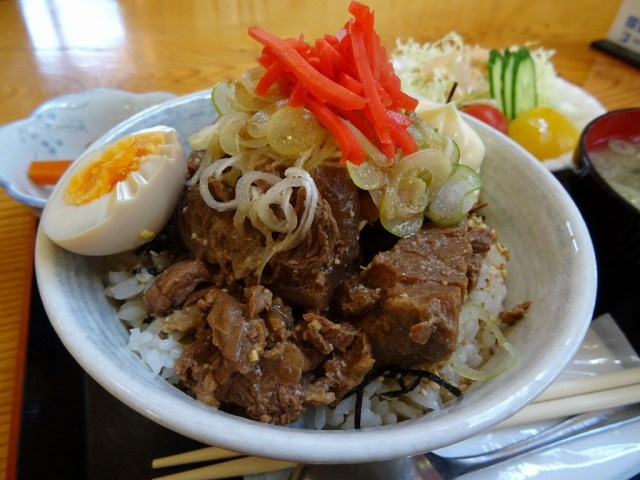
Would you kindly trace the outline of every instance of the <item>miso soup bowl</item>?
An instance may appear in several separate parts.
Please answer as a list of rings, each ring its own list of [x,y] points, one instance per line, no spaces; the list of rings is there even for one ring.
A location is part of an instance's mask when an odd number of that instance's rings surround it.
[[[497,425],[523,408],[547,388],[563,370],[579,347],[589,325],[594,306],[596,287],[596,269],[591,239],[582,218],[570,197],[547,169],[521,147],[493,129],[469,118],[469,122],[485,143],[487,152],[481,175],[484,183],[482,201],[486,202],[486,222],[497,230],[500,241],[510,249],[507,308],[528,299],[532,304],[526,317],[515,325],[506,335],[520,353],[520,359],[511,369],[487,382],[474,384],[463,396],[449,403],[440,411],[393,425],[352,431],[317,431],[265,424],[220,411],[199,402],[146,369],[138,357],[127,348],[128,330],[116,319],[114,308],[104,296],[100,259],[74,255],[57,247],[39,230],[36,248],[37,279],[43,302],[51,322],[66,347],[85,370],[113,395],[141,414],[174,431],[202,442],[249,454],[309,463],[356,463],[398,458],[451,445]],[[216,118],[208,92],[198,92],[152,108],[124,122],[99,140],[103,145],[130,132],[157,125],[166,125],[176,128],[187,150],[186,138]]]
[[[616,266],[626,271],[637,270],[640,266],[640,203],[633,204],[613,187],[594,156],[595,151],[608,148],[609,141],[621,139],[634,140],[636,145],[640,145],[640,107],[609,112],[590,122],[582,133],[575,153],[576,177],[573,193],[580,207],[592,235],[598,257],[607,257],[607,262],[615,262]],[[636,146],[635,152],[623,158],[629,168],[628,176],[640,177],[640,147]],[[618,161],[624,157],[618,156]]]

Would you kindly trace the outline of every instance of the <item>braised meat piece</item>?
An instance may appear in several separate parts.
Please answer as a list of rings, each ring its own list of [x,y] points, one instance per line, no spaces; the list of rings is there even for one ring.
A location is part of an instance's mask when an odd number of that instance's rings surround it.
[[[295,421],[309,405],[328,405],[338,400],[361,383],[373,364],[370,346],[365,336],[348,323],[336,324],[317,314],[308,314],[295,326],[291,310],[263,286],[258,285],[245,289],[244,302],[216,287],[208,288],[195,304],[205,318],[195,333],[195,340],[186,347],[176,366],[183,385],[201,401],[216,407],[240,408],[248,417],[265,422],[285,424]]]
[[[238,280],[252,277],[251,273],[254,266],[250,261],[253,253],[263,242],[262,235],[252,227],[240,232],[233,227],[233,212],[220,212],[208,206],[202,198],[197,187],[192,187],[187,189],[176,211],[175,223],[178,236],[193,257],[214,266],[220,270],[221,281],[225,285],[231,285]]]
[[[300,244],[290,250],[280,252],[271,259],[262,276],[262,283],[268,286],[289,304],[319,310],[326,310],[342,276],[342,272],[340,259],[342,254],[342,245],[338,226],[326,201],[321,200],[316,209],[315,217],[310,229]]]
[[[298,419],[308,406],[333,405],[360,385],[373,368],[422,366],[447,359],[456,348],[459,316],[467,291],[475,286],[483,259],[496,240],[495,233],[473,215],[456,226],[440,227],[430,224],[405,239],[379,232],[368,194],[363,197],[342,165],[326,162],[311,172],[319,194],[312,224],[299,245],[277,253],[261,269],[267,243],[265,233],[255,229],[248,218],[237,228],[232,211],[221,212],[206,205],[197,186],[186,188],[171,225],[190,260],[179,261],[160,275],[145,296],[145,307],[150,314],[165,315],[163,332],[183,332],[186,346],[175,367],[182,387],[204,403],[268,423],[288,424]],[[232,201],[235,189],[217,180],[209,180],[209,192],[220,201]],[[296,187],[287,198],[300,217],[307,191]],[[285,216],[277,202],[271,205],[273,216]],[[511,311],[511,319],[525,314],[525,305]],[[191,157],[190,170],[197,168],[197,156]],[[270,172],[281,175],[274,163]]]
[[[150,314],[164,314],[172,308],[182,304],[187,298],[200,284],[210,281],[210,275],[206,265],[202,262],[198,260],[184,260],[173,264],[160,274],[156,278],[151,286],[145,294],[144,299],[144,307],[146,312]]]
[[[326,310],[329,306],[336,289],[359,255],[359,231],[361,219],[359,193],[343,166],[324,163],[311,173],[322,200],[316,213],[316,217],[310,231],[300,245],[288,252],[282,252],[274,257],[269,266],[271,270],[263,279],[263,283],[267,284],[281,297],[292,304],[320,311]]]
[[[340,259],[341,264],[350,264],[356,259],[359,253],[359,238],[360,224],[362,220],[360,194],[345,168],[341,165],[324,163],[312,172],[312,176],[322,198],[328,203],[338,228],[342,249]]]
[[[417,363],[435,362],[448,358],[455,349],[458,329],[458,317],[467,289],[467,271],[472,249],[465,222],[454,227],[442,228],[430,225],[409,237],[400,239],[391,250],[377,254],[371,263],[358,275],[343,284],[337,294],[337,308],[366,334],[371,343],[376,367],[393,366],[410,366]]]
[[[289,304],[322,311],[327,309],[335,291],[346,271],[358,255],[358,228],[361,221],[359,195],[345,168],[333,166],[318,167],[314,174],[320,196],[312,226],[302,242],[291,250],[280,252],[272,257],[262,274],[261,283],[268,286]],[[219,268],[224,285],[231,285],[239,281],[249,286],[257,282],[254,272],[261,249],[265,244],[263,234],[259,232],[247,221],[241,231],[235,228],[233,222],[233,212],[221,212],[209,207],[203,200],[196,186],[188,189],[177,212],[176,220],[179,236],[193,257]],[[223,186],[214,181],[208,185],[214,196],[226,196]],[[297,205],[303,204],[304,191],[298,191]]]
[[[512,325],[523,318],[524,318],[527,312],[531,305],[531,301],[526,301],[522,303],[514,306],[509,309],[504,311],[499,314],[499,318],[501,322],[507,325]]]

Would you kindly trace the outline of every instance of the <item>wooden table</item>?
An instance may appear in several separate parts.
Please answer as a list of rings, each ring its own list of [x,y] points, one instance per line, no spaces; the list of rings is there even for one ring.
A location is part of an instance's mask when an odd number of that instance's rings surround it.
[[[209,87],[222,78],[233,78],[253,63],[260,49],[246,34],[247,26],[258,24],[281,36],[297,36],[303,32],[310,40],[326,33],[335,33],[348,17],[346,0],[158,0],[153,2],[100,0],[69,1],[65,0],[4,0],[0,4],[0,125],[26,117],[42,102],[55,96],[100,87],[114,87],[136,92],[160,90],[183,94]],[[596,0],[539,0],[534,2],[527,0],[373,1],[369,3],[376,11],[376,26],[384,44],[391,50],[397,38],[432,41],[455,29],[467,42],[500,48],[533,40],[556,51],[554,63],[559,74],[594,95],[609,109],[640,106],[640,71],[589,47],[590,41],[605,37],[620,2]],[[15,444],[20,412],[20,390],[31,283],[33,239],[36,220],[29,209],[0,192],[0,300],[3,306],[0,318],[0,471],[11,479],[15,474]]]

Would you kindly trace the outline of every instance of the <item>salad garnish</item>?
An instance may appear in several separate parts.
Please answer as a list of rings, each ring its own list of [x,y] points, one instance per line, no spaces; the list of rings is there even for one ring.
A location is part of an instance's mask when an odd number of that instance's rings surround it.
[[[514,46],[501,50],[467,45],[459,34],[452,32],[435,42],[421,44],[411,39],[404,41],[398,40],[396,49],[392,54],[392,60],[403,87],[409,94],[441,104],[445,103],[453,85],[457,86],[453,100],[460,110],[485,122],[518,142],[540,160],[556,159],[573,151],[577,142],[578,118],[574,118],[575,114],[558,96],[557,89],[558,78],[551,61],[554,51],[529,44]],[[526,122],[531,124],[523,136],[521,125]]]

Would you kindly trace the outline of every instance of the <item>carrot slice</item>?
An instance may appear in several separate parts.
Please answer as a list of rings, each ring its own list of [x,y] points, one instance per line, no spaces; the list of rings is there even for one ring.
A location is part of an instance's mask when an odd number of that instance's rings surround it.
[[[293,88],[289,96],[288,104],[293,107],[300,107],[304,106],[305,102],[306,94],[306,89],[303,83],[298,82]]]
[[[379,139],[382,144],[386,144],[391,143],[391,138],[389,132],[388,120],[385,114],[385,109],[379,96],[376,84],[367,55],[364,39],[364,35],[359,23],[354,23],[351,27],[351,43],[357,70],[367,99],[369,100],[368,107],[371,114],[371,119]]]
[[[339,49],[341,43],[334,37],[326,36],[318,40],[318,48],[326,49],[326,51],[330,58],[334,66],[334,68],[347,74],[353,77],[356,73],[355,70]]]
[[[319,71],[327,77],[335,81],[336,79],[336,71],[331,57],[330,46],[324,43],[319,40],[316,40],[314,47],[315,54],[317,55],[320,61],[319,64]]]
[[[361,131],[364,136],[375,145],[378,145],[378,140],[376,136],[375,132],[371,124],[364,115],[363,112],[357,111],[346,111],[339,114],[347,120],[351,122],[357,129]]]
[[[418,148],[417,144],[407,129],[407,126],[411,123],[411,119],[408,116],[389,110],[387,112],[387,116],[392,126],[390,129],[390,134],[393,141],[403,152],[406,155],[416,152]]]
[[[363,89],[361,83],[356,80],[348,74],[344,72],[340,72],[338,76],[338,82],[345,87],[351,91],[357,94],[361,93]]]
[[[31,162],[28,171],[28,177],[35,183],[39,185],[54,185],[60,178],[72,162],[71,160],[41,160]]]
[[[265,95],[273,84],[280,78],[282,74],[282,70],[279,63],[273,62],[266,70],[256,86],[255,90],[258,95]]]
[[[380,68],[380,64],[378,56],[379,42],[379,38],[375,32],[374,27],[374,14],[369,7],[356,1],[352,1],[347,10],[354,16],[355,22],[359,24],[362,30],[365,49],[371,70],[375,79],[379,79]]]
[[[356,138],[341,118],[324,105],[307,97],[306,104],[307,108],[314,114],[318,121],[322,125],[333,134],[340,147],[342,154],[341,162],[345,164],[347,160],[357,165],[361,164],[364,160],[365,156],[361,146]]]
[[[256,40],[270,50],[279,60],[285,66],[293,73],[298,80],[304,83],[311,92],[324,101],[330,102],[340,108],[346,110],[361,109],[367,103],[366,99],[354,93],[323,75],[310,65],[294,46],[259,27],[255,26],[249,28],[249,34]]]
[[[387,52],[385,48],[381,46],[380,53],[383,60],[382,63],[385,65],[381,72],[380,79],[380,83],[397,107],[410,111],[415,110],[418,105],[418,100],[408,95],[401,90],[401,83],[399,78],[395,73],[392,65],[389,61]]]

